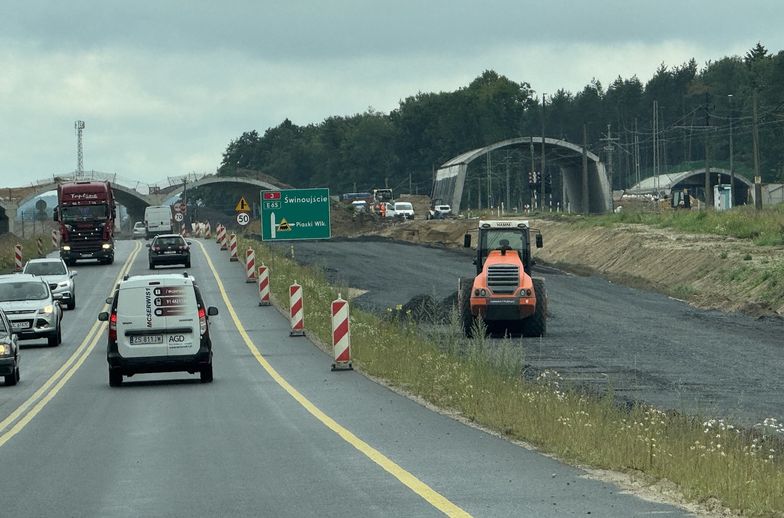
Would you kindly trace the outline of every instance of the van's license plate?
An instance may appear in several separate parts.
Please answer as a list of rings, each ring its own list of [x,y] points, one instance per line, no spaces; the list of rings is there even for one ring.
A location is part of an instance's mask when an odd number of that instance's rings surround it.
[[[130,336],[130,344],[133,345],[163,344],[163,335],[141,335],[137,336]]]

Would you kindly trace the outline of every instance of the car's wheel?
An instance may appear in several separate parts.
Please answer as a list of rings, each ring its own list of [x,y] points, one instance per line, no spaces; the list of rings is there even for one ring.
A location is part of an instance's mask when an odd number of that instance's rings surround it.
[[[121,385],[123,380],[123,375],[119,370],[109,368],[109,385],[112,387],[117,387]]]
[[[66,305],[67,310],[71,310],[75,309],[76,305],[75,293],[74,293],[69,301]]]
[[[149,262],[149,269],[154,270],[155,268],[155,266],[153,262]]]
[[[191,263],[190,258],[185,264],[185,268],[191,268]]]
[[[209,383],[213,381],[213,369],[211,361],[210,363],[200,369],[200,379],[201,383]]]
[[[114,260],[114,255],[113,255],[109,257],[106,262],[108,264],[113,264]]]
[[[13,373],[4,376],[4,381],[5,385],[9,386],[13,386],[17,384],[20,379],[20,374],[19,369],[20,368],[16,367]]]
[[[47,337],[48,346],[53,347],[58,345],[61,341],[60,329],[58,325],[56,332],[51,335]]]
[[[534,292],[537,300],[534,314],[523,321],[522,330],[524,337],[536,337],[545,336],[546,332],[546,319],[547,305],[546,292],[543,279],[537,279],[533,279]]]

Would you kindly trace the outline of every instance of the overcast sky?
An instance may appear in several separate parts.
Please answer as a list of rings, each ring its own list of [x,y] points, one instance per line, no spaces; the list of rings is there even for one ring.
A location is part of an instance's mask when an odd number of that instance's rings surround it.
[[[0,4],[0,187],[21,185],[76,169],[75,120],[85,120],[84,169],[115,173],[124,179],[153,183],[190,172],[214,172],[229,141],[252,128],[261,132],[287,118],[300,125],[319,122],[330,115],[352,115],[371,107],[384,113],[395,109],[401,99],[418,92],[449,91],[465,86],[485,69],[492,69],[518,82],[527,81],[538,94],[563,88],[576,92],[596,77],[606,86],[618,75],[647,81],[661,63],[675,67],[694,57],[700,65],[727,55],[742,55],[760,40],[773,54],[784,49],[784,4],[779,0],[739,1],[711,0],[542,1],[514,0],[483,1],[440,0],[202,1],[5,1]]]

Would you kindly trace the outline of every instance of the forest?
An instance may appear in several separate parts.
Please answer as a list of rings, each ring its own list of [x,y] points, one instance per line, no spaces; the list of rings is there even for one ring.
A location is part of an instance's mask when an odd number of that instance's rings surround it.
[[[269,175],[295,187],[329,187],[333,193],[364,191],[377,187],[391,186],[397,192],[430,194],[434,170],[441,164],[463,152],[509,138],[543,135],[582,144],[585,129],[587,148],[607,161],[613,153],[613,189],[623,189],[654,173],[654,141],[658,150],[656,162],[660,173],[681,171],[703,166],[707,152],[712,166],[729,168],[731,153],[736,174],[754,177],[754,137],[757,132],[759,173],[765,183],[784,182],[784,51],[773,54],[760,42],[742,56],[725,57],[699,66],[694,59],[676,67],[662,64],[646,83],[637,77],[617,78],[606,86],[594,79],[576,94],[562,89],[548,96],[537,95],[529,82],[517,82],[488,69],[465,86],[450,92],[418,93],[400,101],[398,107],[388,114],[372,110],[349,116],[332,116],[317,124],[300,126],[287,119],[262,133],[248,130],[228,144],[217,173],[224,176]],[[527,173],[531,157],[524,150],[498,151],[488,160],[471,167],[468,173],[490,178],[491,194],[500,196],[507,166]],[[514,199],[521,199],[528,186],[525,173],[514,176]]]

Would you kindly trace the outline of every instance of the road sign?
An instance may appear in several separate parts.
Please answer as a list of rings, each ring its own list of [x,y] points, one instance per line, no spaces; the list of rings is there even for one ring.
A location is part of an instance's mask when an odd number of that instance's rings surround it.
[[[180,222],[182,222],[184,219],[183,213],[177,212],[174,214],[174,217],[175,221]]]
[[[243,226],[247,225],[250,221],[250,216],[245,212],[241,212],[236,215],[236,220],[239,225]]]
[[[312,189],[293,189],[261,192],[261,220],[262,240],[267,241],[300,240],[305,239],[329,239],[331,235],[329,189],[322,188]]]
[[[248,212],[252,211],[250,206],[243,196],[240,199],[237,203],[235,207],[235,211],[240,212]]]

